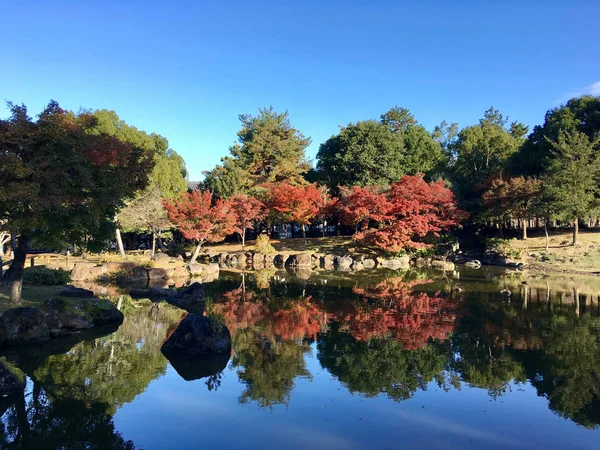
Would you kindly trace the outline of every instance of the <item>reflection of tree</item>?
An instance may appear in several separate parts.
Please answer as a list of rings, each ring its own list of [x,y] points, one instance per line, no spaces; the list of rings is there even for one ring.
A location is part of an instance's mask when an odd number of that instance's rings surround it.
[[[236,368],[240,380],[246,384],[246,390],[240,395],[240,403],[255,401],[262,407],[269,407],[276,404],[287,404],[294,384],[294,379],[298,377],[311,377],[305,365],[304,354],[311,349],[309,344],[299,339],[279,339],[256,328],[245,328],[237,330],[233,337],[233,346],[235,350],[235,354],[232,360],[232,366]]]
[[[88,403],[73,399],[56,399],[51,401],[42,388],[34,382],[32,394],[21,398],[9,408],[0,423],[0,448],[63,449],[100,449],[131,450],[135,448],[133,442],[124,440],[121,434],[116,431],[111,415],[107,413],[107,405],[96,403]]]
[[[393,277],[386,280],[370,288],[355,288],[354,292],[358,294],[364,299],[375,301],[375,307],[366,303],[350,313],[346,313],[341,317],[354,337],[360,340],[367,340],[373,337],[383,338],[387,335],[403,343],[405,349],[416,349],[426,344],[431,339],[444,340],[453,332],[456,316],[456,304],[443,297],[438,293],[432,295],[422,292],[414,292],[414,283],[409,283],[398,277]]]
[[[425,389],[426,384],[435,379],[442,386],[445,381],[444,367],[447,359],[446,350],[439,344],[429,344],[415,350],[406,350],[400,342],[389,339],[358,340],[350,334],[340,331],[338,325],[333,324],[329,333],[320,334],[317,342],[318,358],[322,366],[345,383],[350,391],[372,396],[382,393],[397,401],[408,399],[417,389]]]
[[[77,344],[68,352],[48,357],[47,361],[35,370],[31,375],[46,388],[51,398],[70,398],[84,401],[87,404],[104,404],[108,406],[108,413],[114,413],[117,407],[132,400],[143,391],[152,380],[166,372],[166,360],[159,351],[170,325],[179,321],[181,310],[166,304],[148,303],[135,302],[123,306],[129,308],[123,324],[114,334],[91,341],[85,341]]]

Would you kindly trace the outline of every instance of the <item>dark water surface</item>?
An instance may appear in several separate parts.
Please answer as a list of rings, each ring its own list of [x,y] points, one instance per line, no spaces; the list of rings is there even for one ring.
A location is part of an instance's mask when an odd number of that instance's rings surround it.
[[[160,352],[161,344],[186,313],[172,305],[112,296],[127,317],[117,332],[107,329],[55,341],[48,344],[9,352],[4,355],[27,374],[27,396],[16,401],[0,400],[0,448],[187,449],[262,448],[266,449],[483,448],[600,448],[600,318],[598,303],[600,278],[533,277],[518,273],[484,271],[438,272],[392,272],[363,275],[311,273],[298,275],[305,281],[283,271],[268,270],[244,274],[221,272],[219,280],[206,285],[207,314],[224,322],[232,332],[233,354],[195,364],[189,361],[168,361]]]

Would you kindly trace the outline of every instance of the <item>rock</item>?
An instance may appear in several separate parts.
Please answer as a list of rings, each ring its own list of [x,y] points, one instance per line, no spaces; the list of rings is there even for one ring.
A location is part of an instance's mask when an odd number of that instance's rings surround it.
[[[152,268],[147,270],[147,276],[150,281],[155,280],[159,280],[168,279],[172,277],[175,272],[174,268]]]
[[[349,270],[353,262],[352,258],[348,256],[336,256],[334,259],[334,264],[337,270]]]
[[[478,260],[470,260],[472,261],[465,262],[464,265],[469,268],[474,269],[479,269],[481,266],[481,262]]]
[[[207,317],[194,314],[188,314],[179,324],[177,328],[162,346],[161,351],[168,358],[172,355],[186,355],[193,356],[226,353],[231,353],[231,339],[229,330],[224,324],[218,323]]]
[[[334,264],[335,256],[331,254],[327,254],[322,257],[321,258],[321,265],[324,269],[329,270],[333,270],[334,268]]]
[[[90,290],[76,287],[71,285],[67,285],[60,291],[58,295],[62,297],[88,298],[94,298],[94,292]]]
[[[87,314],[94,326],[115,322],[122,323],[124,316],[122,312],[118,310],[116,306],[111,301],[104,299],[93,298],[89,299],[81,299],[75,304],[73,300],[72,305]]]
[[[219,265],[216,263],[202,264],[196,263],[192,263],[188,265],[188,271],[192,277],[196,277],[201,278],[205,281],[211,280],[217,278],[219,273]]]
[[[187,355],[183,354],[175,354],[167,352],[169,362],[174,369],[184,380],[189,381],[195,380],[212,376],[221,372],[226,368],[231,356],[230,353],[225,352],[217,354],[204,355],[191,358]]]
[[[89,279],[90,274],[90,270],[95,267],[94,263],[79,262],[75,264],[71,273],[71,279],[74,281],[84,281]]]
[[[410,259],[407,254],[406,256],[397,257],[388,259],[380,257],[376,258],[377,266],[382,268],[397,269],[408,269],[410,266]]]
[[[310,267],[306,267],[288,266],[287,268],[286,266],[286,271],[291,274],[295,277],[300,280],[309,280],[312,274],[312,270]]]
[[[364,269],[364,265],[362,261],[354,261],[351,266],[351,270],[355,271],[359,271]]]
[[[96,280],[100,278],[108,272],[108,267],[105,265],[98,265],[100,266],[96,266],[92,267],[89,271],[88,278],[90,280]]]
[[[67,299],[59,297],[46,300],[44,304],[47,314],[48,327],[51,335],[55,336],[59,335],[91,328],[93,324],[91,317],[77,303],[77,299],[73,304]]]
[[[431,262],[431,267],[435,269],[441,270],[450,271],[455,269],[455,264],[450,261],[434,260],[432,261]]]
[[[9,344],[21,344],[38,342],[42,342],[48,340],[50,336],[47,317],[39,308],[23,307],[7,309],[0,317],[0,342],[5,342]]]
[[[130,277],[136,280],[148,280],[148,271],[149,270],[144,267],[135,267],[132,272]]]
[[[23,393],[26,385],[25,380],[25,376],[22,371],[21,371],[8,362],[5,358],[0,358],[0,398],[5,397],[12,397]]]
[[[366,259],[363,259],[362,263],[365,269],[371,269],[375,267],[375,262],[374,260],[369,258],[364,258]]]
[[[157,262],[158,263],[168,263],[171,259],[172,258],[168,255],[164,253],[155,253],[153,257],[151,259]]]
[[[204,291],[203,287],[201,283],[195,282],[187,288],[183,290],[179,291],[179,295],[177,297],[184,303],[199,303],[205,301]]]
[[[285,263],[286,266],[299,267],[312,267],[312,261],[311,254],[307,253],[301,253],[299,254],[291,255]]]
[[[289,254],[278,254],[275,256],[274,263],[277,265],[285,265],[290,256]]]
[[[432,260],[429,258],[424,257],[420,257],[415,259],[415,266],[423,268],[424,267],[430,267],[432,264]]]

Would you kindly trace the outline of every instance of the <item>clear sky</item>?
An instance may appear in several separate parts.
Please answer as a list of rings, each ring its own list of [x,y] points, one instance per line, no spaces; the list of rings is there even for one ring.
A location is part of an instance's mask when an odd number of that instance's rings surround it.
[[[319,145],[346,123],[375,118],[396,104],[410,109],[429,130],[444,119],[465,126],[475,123],[491,104],[506,115],[530,125],[542,122],[545,111],[574,95],[590,92],[600,96],[600,1],[372,1],[150,1],[26,1],[0,0],[1,31],[0,72],[0,99],[26,104],[34,115],[52,98],[66,108],[113,109],[130,125],[168,137],[171,146],[185,158],[192,180],[200,180],[202,171],[213,167],[236,139],[239,113],[256,113],[259,107],[272,105],[276,110],[289,110],[292,124],[314,140],[307,153],[313,160]],[[8,115],[5,106],[0,105],[0,118]]]

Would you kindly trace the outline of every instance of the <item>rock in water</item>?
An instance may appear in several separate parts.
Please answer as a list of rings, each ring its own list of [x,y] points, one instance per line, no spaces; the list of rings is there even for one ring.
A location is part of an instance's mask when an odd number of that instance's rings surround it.
[[[0,358],[0,397],[6,397],[21,394],[25,388],[25,376],[20,370],[14,367],[3,358]]]
[[[9,344],[21,344],[46,341],[50,338],[50,333],[46,315],[40,309],[27,307],[20,307],[6,310],[0,317],[0,343],[5,342]]]
[[[94,292],[90,290],[85,289],[76,287],[71,285],[67,285],[62,289],[58,295],[62,297],[88,298],[94,298]]]
[[[230,353],[225,352],[223,353],[198,356],[190,358],[189,355],[168,353],[168,361],[175,370],[184,380],[189,381],[195,380],[212,376],[222,372],[226,367],[230,358]]]
[[[188,314],[180,323],[177,328],[169,338],[163,345],[161,350],[165,356],[169,354],[185,354],[190,356],[216,354],[221,353],[229,353],[231,350],[231,337],[228,328],[223,324],[216,322],[209,318],[195,314]]]

